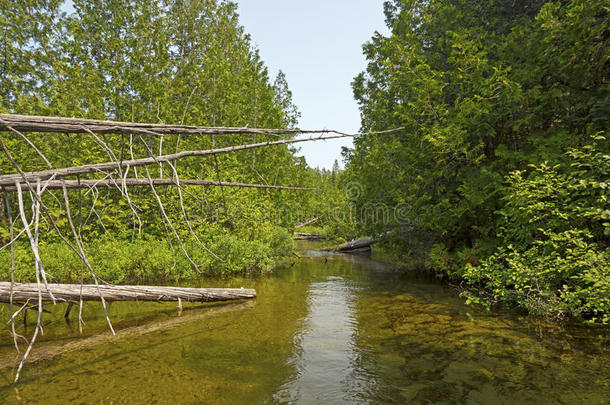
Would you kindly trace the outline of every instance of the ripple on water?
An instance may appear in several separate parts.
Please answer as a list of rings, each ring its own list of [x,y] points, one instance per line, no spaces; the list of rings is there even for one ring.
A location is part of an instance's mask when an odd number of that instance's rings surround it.
[[[372,348],[376,353],[364,367],[378,370],[379,389],[385,388],[404,401],[427,402],[517,403],[522,402],[549,403],[607,403],[610,372],[607,347],[599,352],[590,353],[575,348],[560,356],[557,345],[549,345],[548,338],[533,335],[514,318],[484,314],[471,315],[466,312],[472,308],[462,307],[460,311],[449,311],[452,299],[433,303],[405,294],[381,297],[369,296],[359,302],[358,311],[360,326],[360,345]],[[541,325],[546,332],[555,330],[552,325],[546,329]],[[381,394],[375,391],[370,398]]]

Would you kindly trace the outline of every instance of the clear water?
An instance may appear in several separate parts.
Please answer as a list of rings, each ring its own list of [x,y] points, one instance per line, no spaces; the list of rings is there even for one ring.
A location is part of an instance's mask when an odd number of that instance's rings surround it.
[[[23,403],[147,403],[227,403],[367,403],[504,404],[521,403],[610,404],[610,329],[555,325],[512,313],[488,313],[464,304],[453,289],[431,279],[396,273],[390,266],[361,257],[305,252],[302,260],[294,266],[265,277],[205,282],[205,286],[255,287],[259,295],[255,302],[190,306],[179,315],[173,303],[113,303],[109,309],[118,336],[110,337],[99,304],[87,304],[84,311],[85,325],[82,336],[74,321],[67,325],[63,318],[64,306],[50,307],[52,314],[44,314],[45,333],[34,350],[18,385],[12,385],[16,353],[5,322],[9,315],[5,305],[0,310],[4,326],[0,334],[0,404]],[[26,326],[19,320],[19,333],[30,335],[35,317],[31,315]]]

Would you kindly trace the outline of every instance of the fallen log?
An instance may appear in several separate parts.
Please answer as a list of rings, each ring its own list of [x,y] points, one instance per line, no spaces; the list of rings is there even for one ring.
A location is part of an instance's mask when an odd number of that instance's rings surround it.
[[[175,125],[143,123],[111,121],[64,117],[36,116],[12,114],[0,114],[0,131],[15,130],[26,132],[65,133],[85,133],[92,132],[102,134],[123,134],[142,133],[154,135],[179,134],[191,134],[195,135],[212,134],[252,134],[275,135],[319,133],[327,133],[336,131],[322,130],[278,129],[266,129],[242,127],[212,127],[185,125]]]
[[[255,289],[205,288],[195,288],[152,286],[141,286],[99,285],[99,291],[97,285],[83,285],[81,294],[81,284],[47,284],[56,301],[63,302],[80,302],[81,298],[85,301],[100,301],[100,293],[106,301],[169,301],[202,302],[223,301],[252,299],[256,297]],[[13,302],[38,302],[39,286],[34,283],[14,283],[12,297]],[[0,302],[8,303],[10,299],[10,282],[0,282]],[[52,297],[42,284],[40,288],[43,302],[52,302]]]
[[[361,239],[349,241],[331,248],[332,250],[341,252],[348,251],[365,248],[370,248],[371,244],[377,243],[375,239],[370,237],[366,237]]]
[[[177,185],[212,186],[248,188],[270,189],[300,191],[306,191],[315,190],[311,188],[257,184],[215,181],[211,180],[198,180],[186,179],[182,180],[168,179],[153,179],[149,180],[145,178],[128,178],[124,179],[120,178],[118,179],[83,179],[79,181],[75,180],[57,180],[43,181],[41,185],[47,189],[63,189],[64,185],[68,189],[82,189],[96,187],[105,187],[110,188],[124,186],[143,186],[150,187],[151,180],[154,186],[172,186]],[[4,191],[11,192],[17,191],[16,186],[0,186]],[[26,183],[20,182],[22,185]]]
[[[88,164],[77,166],[31,172],[6,174],[0,176],[0,186],[12,186],[17,182],[23,182],[41,180],[92,173],[105,172],[128,167],[132,168],[169,162],[189,157],[198,157],[211,156],[278,145],[287,145],[304,142],[335,139],[348,137],[355,138],[361,136],[393,133],[401,129],[400,128],[391,130],[358,134],[346,134],[336,131],[326,131],[321,133],[333,133],[336,135],[327,135],[313,136],[296,139],[289,139],[231,146],[219,148],[203,150],[187,150],[165,155],[153,156],[145,158]]]
[[[44,180],[54,177],[58,178],[60,177],[73,176],[91,173],[97,173],[115,170],[121,168],[132,168],[169,162],[189,157],[201,157],[222,154],[277,145],[285,145],[303,142],[325,140],[349,137],[355,137],[360,135],[347,134],[343,135],[320,136],[295,139],[280,140],[232,146],[205,150],[188,150],[166,155],[155,156],[144,158],[88,164],[77,166],[31,172],[0,175],[0,186],[12,186],[17,182],[34,182],[39,179]]]
[[[324,251],[345,252],[360,253],[369,251],[372,245],[388,238],[388,234],[384,234],[386,235],[375,237],[367,237],[355,240],[350,241],[336,246],[323,249]]]
[[[290,129],[235,127],[216,127],[185,125],[126,122],[65,117],[42,116],[11,114],[1,113],[0,118],[0,131],[12,131],[54,133],[79,133],[83,134],[92,132],[100,134],[126,134],[141,133],[158,136],[170,134],[193,135],[200,135],[216,134],[220,135],[241,134],[254,134],[282,136],[287,135],[320,134],[332,134],[347,135],[337,130],[321,129],[308,130],[300,129]],[[385,133],[394,132],[404,128],[399,128],[386,131],[377,131],[374,133]]]
[[[309,233],[295,233],[293,239],[296,240],[321,240],[329,238],[326,235]]]
[[[295,226],[295,230],[306,226],[316,222],[323,217],[328,214],[328,211],[319,216],[308,220]]]

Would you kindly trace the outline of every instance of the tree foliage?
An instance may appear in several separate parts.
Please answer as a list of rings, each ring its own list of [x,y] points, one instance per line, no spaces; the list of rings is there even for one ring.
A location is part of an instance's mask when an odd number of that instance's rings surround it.
[[[574,179],[580,179],[565,152],[571,149],[578,150],[589,142],[591,136],[607,130],[608,106],[608,6],[602,0],[575,0],[556,2],[528,1],[396,0],[386,2],[385,9],[390,36],[375,35],[364,47],[368,68],[354,79],[353,88],[361,110],[363,131],[405,127],[402,135],[358,139],[353,150],[345,152],[348,175],[363,186],[363,193],[356,202],[357,208],[373,202],[392,206],[407,204],[410,208],[408,226],[400,223],[361,223],[362,232],[371,234],[395,230],[394,244],[402,245],[402,250],[425,258],[433,268],[462,277],[467,263],[474,264],[490,257],[498,246],[508,249],[506,235],[532,243],[540,243],[542,235],[524,228],[523,221],[517,221],[515,204],[518,199],[522,207],[532,207],[539,203],[534,196],[518,194],[519,187],[536,187],[533,182],[554,184],[555,192],[578,198],[578,191],[564,184],[551,182],[551,172],[540,173],[542,169],[556,166],[569,167]],[[582,212],[562,211],[571,230],[577,229],[595,237],[579,236],[597,246],[594,250],[602,255],[608,241],[607,236],[599,236],[599,225],[594,221],[583,221],[583,214],[608,202],[589,196],[579,196]],[[564,236],[543,248],[560,254],[569,245]],[[407,235],[421,235],[415,253]],[[543,287],[545,293],[556,295],[555,284]],[[546,264],[549,271],[561,272],[559,263],[556,268]],[[609,311],[606,302],[598,310]],[[575,314],[582,313],[576,306],[571,308]],[[521,302],[522,298],[512,296],[512,301]],[[508,214],[513,222],[505,223]],[[541,261],[548,253],[538,256]]]
[[[3,0],[0,10],[0,72],[0,110],[5,112],[159,123],[278,128],[297,127],[299,115],[283,72],[273,82],[262,60],[239,22],[236,2],[220,0],[187,1],[127,0],[73,0],[74,12],[68,15],[60,13],[62,2],[33,0],[22,2]],[[210,250],[217,247],[219,260],[195,244],[185,223],[177,188],[157,189],[169,217],[184,242],[202,251],[201,268],[211,273],[269,269],[275,263],[274,256],[287,254],[285,243],[273,242],[301,220],[315,215],[307,193],[183,186],[185,212],[195,231]],[[82,232],[90,249],[114,250],[113,256],[134,260],[123,268],[143,268],[129,252],[139,250],[138,241],[164,247],[163,252],[170,259],[182,254],[159,209],[157,201],[149,187],[130,189],[129,198],[116,190],[69,192],[75,222],[82,220]],[[108,161],[113,156],[118,160],[171,153],[180,150],[196,150],[275,139],[271,136],[255,135],[181,136],[105,135],[102,140],[110,147],[111,153],[89,135],[33,134],[31,140],[54,165],[61,167]],[[303,159],[295,156],[294,148],[278,146],[202,159],[186,159],[176,163],[176,173],[182,178],[313,187],[320,173],[307,167]],[[46,164],[34,150],[15,134],[2,134],[2,140],[25,171],[47,169]],[[44,198],[61,230],[70,234],[64,211],[55,199],[63,196],[45,192]],[[166,164],[148,168],[152,177],[174,177],[173,168]],[[60,240],[47,221],[44,225],[49,249]],[[0,159],[0,172],[13,173],[15,169],[4,155]],[[0,239],[8,238],[7,216],[3,207]],[[129,177],[147,177],[143,168],[130,169]],[[5,278],[11,260],[2,261]],[[70,269],[56,269],[57,274],[69,273]],[[108,278],[119,281],[124,275]],[[109,238],[122,243],[105,242]]]
[[[514,302],[532,312],[542,314],[550,313],[559,315],[574,314],[593,321],[610,322],[610,250],[607,245],[610,240],[610,192],[608,183],[610,172],[610,147],[599,145],[607,139],[598,135],[594,143],[570,151],[566,163],[552,166],[547,163],[532,167],[530,173],[515,171],[509,175],[506,195],[498,224],[500,245],[493,254],[477,265],[467,264],[463,277],[474,289],[468,294],[472,301],[480,301],[483,296],[487,302]]]

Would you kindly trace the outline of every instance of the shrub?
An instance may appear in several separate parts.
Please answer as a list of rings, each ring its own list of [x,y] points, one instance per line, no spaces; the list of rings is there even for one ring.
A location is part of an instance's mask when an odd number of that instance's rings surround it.
[[[495,253],[478,265],[474,264],[467,265],[464,277],[471,288],[466,293],[471,301],[487,304],[496,303],[511,303],[524,308],[533,313],[558,316],[573,315],[594,322],[609,323],[610,318],[610,211],[608,203],[610,196],[608,179],[610,172],[610,156],[603,149],[605,137],[597,136],[592,144],[568,153],[569,163],[535,166],[528,177],[522,172],[512,173],[509,177],[499,234],[502,243]]]
[[[186,256],[178,244],[173,241],[173,248],[167,240],[147,238],[137,239],[132,242],[121,239],[105,237],[86,243],[87,258],[96,273],[102,280],[113,283],[156,281],[170,280],[175,281],[195,279],[199,275],[193,264]],[[238,273],[267,271],[279,265],[294,248],[291,236],[286,230],[278,227],[269,229],[261,235],[261,240],[249,240],[230,234],[207,235],[210,240],[205,241],[206,246],[220,258],[216,258],[195,241],[189,240],[182,241],[192,261],[197,264],[200,274],[204,276],[224,276]],[[81,278],[81,271],[86,282],[93,281],[89,269],[81,266],[81,261],[78,255],[65,244],[57,243],[41,243],[39,248],[44,268],[48,275],[50,281],[63,282],[78,282]],[[34,261],[29,244],[18,242],[15,246],[15,281],[35,281]],[[5,249],[0,252],[0,279],[10,280],[10,249]]]

